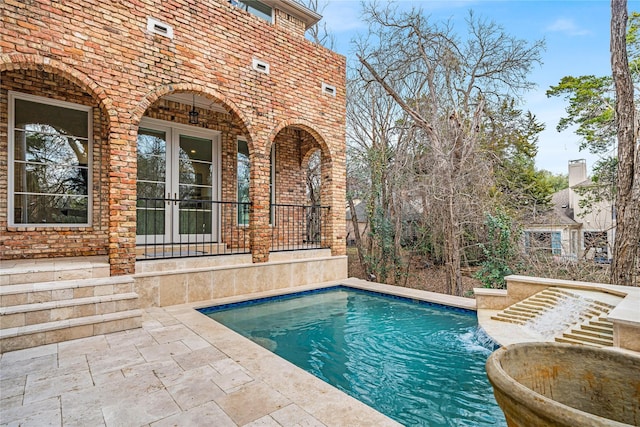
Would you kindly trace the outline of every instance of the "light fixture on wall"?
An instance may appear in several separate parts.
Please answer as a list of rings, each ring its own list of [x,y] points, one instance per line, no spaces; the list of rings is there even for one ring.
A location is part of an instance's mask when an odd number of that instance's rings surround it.
[[[195,107],[195,94],[193,94],[193,103],[191,111],[187,114],[189,114],[189,124],[192,124],[196,125],[200,122],[198,120],[199,114]]]

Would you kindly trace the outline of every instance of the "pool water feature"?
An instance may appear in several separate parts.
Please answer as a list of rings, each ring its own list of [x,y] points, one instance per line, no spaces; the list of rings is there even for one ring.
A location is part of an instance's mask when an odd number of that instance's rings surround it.
[[[571,326],[579,323],[585,318],[585,314],[591,307],[590,301],[578,295],[565,295],[556,304],[542,311],[537,315],[523,324],[523,329],[538,335],[542,337],[545,341],[550,340]]]
[[[443,426],[505,426],[504,417],[495,400],[485,373],[486,360],[495,347],[492,341],[478,332],[477,319],[474,312],[339,286],[316,291],[202,309],[201,312],[399,422],[406,425]]]

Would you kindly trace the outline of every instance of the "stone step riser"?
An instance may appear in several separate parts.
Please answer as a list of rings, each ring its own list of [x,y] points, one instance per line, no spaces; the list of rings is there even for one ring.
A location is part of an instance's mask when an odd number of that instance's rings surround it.
[[[544,314],[544,312],[542,311],[534,313],[528,312],[520,312],[514,309],[509,310],[505,310],[502,312],[497,314],[496,317],[500,318],[500,319],[504,318],[517,319],[523,321],[527,321],[535,318]],[[584,321],[593,317],[589,315],[582,315],[578,317],[580,321]]]
[[[598,332],[592,331],[585,329],[573,329],[569,332],[574,335],[584,336],[597,338],[606,340],[611,341],[613,340],[613,331],[602,332]]]
[[[585,342],[581,340],[576,340],[564,337],[559,337],[555,338],[556,343],[557,342],[573,344],[581,345],[585,345],[593,347],[601,348],[605,346],[594,343],[589,342]]]
[[[582,329],[584,330],[588,330],[601,333],[611,333],[612,335],[613,325],[608,326],[599,326],[592,324],[594,323],[590,323],[588,324],[582,325]]]
[[[134,290],[133,279],[126,277],[111,278],[84,279],[54,282],[47,282],[13,285],[9,285],[0,287],[0,307],[9,307],[30,304],[38,304],[82,298],[107,296],[133,292]]]
[[[503,312],[508,313],[516,312],[520,314],[526,315],[528,314],[535,315],[539,313],[539,310],[518,306],[514,306],[512,307],[504,310]]]
[[[26,267],[0,268],[0,286],[22,284],[37,283],[55,281],[61,281],[81,279],[104,278],[110,276],[110,268],[108,262],[82,262],[74,264],[70,263],[58,267],[54,265],[33,265]]]
[[[14,293],[6,295],[0,295],[0,307],[7,307],[20,306],[30,304],[43,304],[61,302],[77,299],[96,297],[109,297],[115,295],[124,294],[132,292],[135,289],[131,283],[126,284],[99,286],[85,286],[77,288],[71,288],[51,290],[35,291],[28,291],[20,293]]]
[[[131,310],[129,311],[97,316],[92,316],[64,321],[53,322],[45,324],[0,331],[0,353],[28,348],[109,333],[138,328],[142,323],[142,310]]]
[[[607,328],[612,328],[613,326],[613,324],[611,322],[599,320],[595,320],[595,321],[590,322],[590,325],[598,327]]]
[[[127,293],[114,295],[57,301],[0,308],[0,329],[5,329],[76,318],[120,312],[139,308],[138,295],[134,293]]]
[[[506,310],[502,313],[505,315],[524,318],[531,318],[535,317],[539,314],[537,313],[528,312],[524,312],[514,309],[510,310]]]
[[[508,318],[504,317],[492,316],[491,319],[501,321],[508,323],[523,325],[525,322],[521,320]]]
[[[565,338],[569,338],[577,341],[596,344],[603,346],[613,346],[613,339],[608,339],[592,337],[579,334],[566,333],[562,335]]]

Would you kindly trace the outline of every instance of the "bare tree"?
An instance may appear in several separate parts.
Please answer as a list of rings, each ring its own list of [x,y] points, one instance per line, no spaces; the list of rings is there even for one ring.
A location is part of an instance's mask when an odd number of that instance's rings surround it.
[[[626,39],[628,17],[626,0],[612,0],[611,5],[612,14],[611,23],[611,64],[616,93],[616,122],[618,145],[618,162],[616,208],[616,231],[613,261],[611,271],[612,283],[622,285],[637,285],[636,278],[638,271],[637,262],[640,242],[640,117],[634,103],[634,87],[628,60]]]
[[[348,82],[347,124],[348,157],[348,188],[347,195],[351,210],[354,232],[358,230],[358,221],[366,221],[369,232],[367,236],[361,236],[358,232],[354,235],[360,261],[369,278],[378,281],[397,280],[402,270],[402,264],[400,244],[401,226],[398,222],[402,215],[398,199],[394,196],[400,191],[403,171],[400,166],[406,157],[403,145],[404,133],[402,125],[397,122],[403,114],[401,109],[378,87],[367,86],[361,79],[351,78]],[[360,199],[366,206],[364,218],[356,218],[357,210],[353,202],[354,197]]]
[[[321,153],[320,149],[316,149],[309,157],[306,172],[306,183],[307,203],[311,205],[320,205],[321,203],[320,197],[321,189]]]
[[[480,145],[486,109],[490,107],[495,110],[506,96],[516,96],[522,91],[532,87],[526,75],[540,59],[541,41],[530,43],[507,36],[499,25],[476,18],[471,12],[467,20],[468,32],[462,40],[454,32],[450,22],[432,24],[419,8],[400,14],[392,4],[382,8],[375,4],[364,5],[364,12],[370,26],[370,39],[358,42],[358,58],[361,65],[361,75],[372,87],[379,86],[402,109],[407,119],[413,144],[410,169],[414,172],[415,181],[411,186],[412,196],[423,199],[423,214],[440,236],[447,273],[447,286],[450,293],[462,294],[461,266],[465,233],[469,224],[482,221],[483,201],[486,197],[491,179],[490,171]]]
[[[307,35],[312,41],[329,49],[333,50],[335,46],[335,36],[329,32],[325,21],[321,21],[316,24],[307,30]],[[321,3],[317,0],[298,0],[300,4],[317,13],[322,14],[328,4],[327,0]]]

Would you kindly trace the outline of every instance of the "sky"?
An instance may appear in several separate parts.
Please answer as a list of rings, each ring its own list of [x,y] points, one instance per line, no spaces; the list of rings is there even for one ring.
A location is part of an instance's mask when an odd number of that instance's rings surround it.
[[[579,151],[580,138],[571,130],[559,133],[556,129],[559,119],[564,116],[568,103],[562,97],[547,98],[546,91],[553,85],[557,85],[563,76],[600,75],[611,75],[609,46],[610,26],[610,2],[606,0],[576,0],[566,1],[544,0],[452,0],[446,1],[420,0],[405,0],[396,2],[403,8],[420,7],[433,19],[441,22],[451,19],[462,24],[471,9],[476,16],[488,19],[503,27],[507,34],[529,41],[545,39],[546,49],[542,54],[542,64],[536,67],[530,75],[530,80],[536,83],[536,89],[524,94],[521,109],[530,111],[547,127],[539,136],[536,167],[556,173],[567,173],[569,160],[586,159],[589,171],[598,157],[584,151]],[[335,39],[334,50],[351,60],[353,48],[351,41],[359,34],[366,34],[367,26],[360,18],[361,4],[359,0],[328,0],[326,7],[321,13],[328,30]],[[629,0],[628,11],[640,11],[640,0]],[[465,29],[461,25],[458,31]]]

